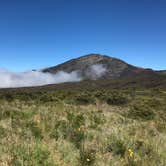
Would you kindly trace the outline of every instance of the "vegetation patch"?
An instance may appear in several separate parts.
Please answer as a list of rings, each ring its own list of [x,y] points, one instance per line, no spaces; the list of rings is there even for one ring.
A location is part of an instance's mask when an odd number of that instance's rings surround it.
[[[135,103],[132,105],[130,107],[129,111],[128,111],[126,116],[133,119],[147,120],[151,120],[154,119],[156,114],[155,113],[153,109],[153,108],[148,105],[144,103],[138,102],[140,103]]]
[[[11,90],[0,92],[0,165],[27,166],[90,166],[100,165],[133,166],[138,166],[159,165],[164,166],[166,162],[165,154],[166,138],[166,96],[162,89],[158,90],[144,89],[136,89],[117,90],[95,90],[87,91],[79,90],[75,91],[59,90],[36,91],[28,90],[23,91]]]

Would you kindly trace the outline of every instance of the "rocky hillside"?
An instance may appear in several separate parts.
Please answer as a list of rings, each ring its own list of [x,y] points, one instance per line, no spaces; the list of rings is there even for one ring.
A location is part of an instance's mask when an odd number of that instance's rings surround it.
[[[63,71],[69,73],[74,72],[72,71],[77,71],[80,76],[84,79],[96,79],[103,78],[105,79],[122,77],[129,76],[137,75],[140,74],[153,75],[157,74],[156,72],[150,69],[147,69],[136,67],[125,62],[119,59],[111,57],[105,55],[95,54],[91,54],[76,58],[78,59],[73,59],[62,64],[52,67],[44,69],[43,72],[49,72],[54,74],[58,72],[59,71]]]
[[[161,71],[156,71],[157,73],[161,75],[165,75],[166,77],[166,70],[159,70]]]

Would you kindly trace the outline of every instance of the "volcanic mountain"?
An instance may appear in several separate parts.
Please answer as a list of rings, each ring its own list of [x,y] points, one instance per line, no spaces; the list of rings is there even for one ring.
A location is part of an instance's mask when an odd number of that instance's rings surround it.
[[[122,60],[112,57],[104,55],[96,54],[90,54],[74,59],[73,59],[59,65],[47,68],[40,70],[40,72],[36,74],[44,74],[42,72],[47,73],[51,73],[51,75],[45,75],[51,77],[51,79],[62,77],[61,81],[66,75],[70,78],[69,81],[63,81],[58,83],[55,81],[46,85],[37,87],[35,86],[24,88],[18,89],[21,90],[34,91],[38,91],[45,90],[43,91],[54,90],[86,90],[107,89],[105,90],[112,89],[139,88],[166,88],[166,70],[157,71],[150,69],[143,68],[134,66],[127,63]],[[73,77],[78,81],[71,81],[71,77]],[[15,91],[19,88],[14,88]]]
[[[74,59],[70,60],[62,64],[42,70],[44,72],[48,72],[54,74],[58,72],[59,71],[63,71],[69,73],[76,71],[77,71],[80,77],[84,79],[82,80],[89,80],[106,79],[119,78],[131,76],[140,75],[154,75],[158,74],[158,73],[151,69],[146,69],[134,66],[127,63],[119,59],[111,57],[105,55],[95,54],[90,54]]]

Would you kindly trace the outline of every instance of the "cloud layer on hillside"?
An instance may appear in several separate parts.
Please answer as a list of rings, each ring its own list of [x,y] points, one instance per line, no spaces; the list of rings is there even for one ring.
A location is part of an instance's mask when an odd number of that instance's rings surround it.
[[[45,73],[38,71],[31,71],[19,73],[12,72],[8,70],[4,69],[0,69],[0,88],[4,88],[11,87],[9,88],[18,87],[23,87],[38,86],[42,85],[59,83],[66,82],[73,82],[80,81],[81,79],[76,71],[69,73],[65,73],[67,72],[60,71],[55,74]]]
[[[57,72],[56,74],[46,73],[39,71],[32,71],[22,72],[18,73],[14,72],[4,69],[0,69],[0,88],[10,88],[25,87],[40,86],[50,84],[54,84],[66,82],[77,82],[82,80],[83,78],[80,76],[78,71],[74,71],[70,73],[69,73],[62,71]],[[96,64],[91,66],[90,66],[88,71],[86,75],[90,78],[94,80],[100,77],[106,72],[106,68],[104,68],[102,64]]]

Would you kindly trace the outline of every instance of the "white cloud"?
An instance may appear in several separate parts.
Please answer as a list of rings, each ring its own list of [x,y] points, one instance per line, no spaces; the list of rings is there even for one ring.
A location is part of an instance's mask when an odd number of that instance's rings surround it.
[[[8,70],[4,69],[0,69],[0,88],[7,88],[22,87],[41,86],[41,85],[54,84],[66,82],[75,82],[80,81],[84,78],[80,77],[77,71],[72,71],[74,72],[69,73],[62,71],[60,71],[55,74],[48,73],[44,73],[40,71],[31,71],[16,73],[17,72],[12,72]],[[89,78],[94,79],[94,80],[103,76],[106,71],[106,68],[101,64],[96,64],[91,66],[86,74]]]
[[[92,72],[93,72],[99,77],[103,75],[106,71],[106,68],[102,65],[104,64],[94,64],[96,65],[92,65],[91,68]]]
[[[90,70],[87,74],[87,76],[94,80],[95,80],[103,76],[107,70],[103,65],[104,64],[95,64],[91,66],[90,69]]]
[[[38,71],[31,71],[19,73],[12,72],[5,69],[0,69],[0,88],[15,87],[23,87],[38,86],[42,85],[59,83],[66,82],[73,82],[80,81],[81,79],[76,71],[70,72],[72,73],[68,73],[61,71],[60,71],[55,74],[45,73]]]

